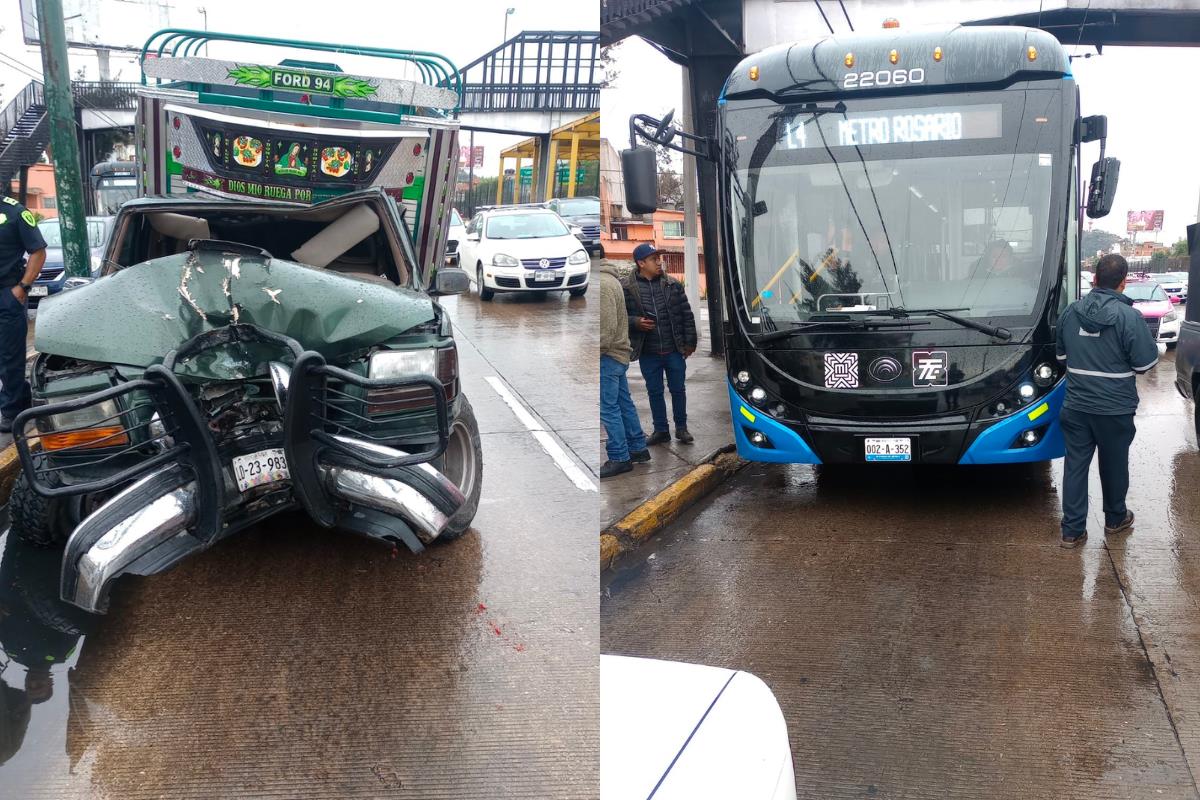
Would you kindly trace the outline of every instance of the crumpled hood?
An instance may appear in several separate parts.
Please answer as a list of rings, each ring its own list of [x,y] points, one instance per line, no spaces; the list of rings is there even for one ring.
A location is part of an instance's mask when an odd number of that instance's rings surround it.
[[[1096,333],[1106,327],[1110,327],[1116,323],[1119,317],[1119,304],[1133,305],[1132,300],[1120,293],[1109,289],[1096,288],[1078,302],[1076,309],[1080,319],[1080,327],[1090,333]]]
[[[48,298],[40,305],[34,346],[41,352],[87,360],[144,367],[161,361],[167,352],[200,333],[237,323],[254,325],[295,339],[306,349],[316,350],[331,361],[402,334],[414,326],[434,318],[433,303],[424,294],[281,260],[215,250],[198,250],[137,264],[89,285]],[[190,370],[198,377],[226,378],[228,370],[214,367]],[[255,357],[253,369],[257,371],[262,365]]]

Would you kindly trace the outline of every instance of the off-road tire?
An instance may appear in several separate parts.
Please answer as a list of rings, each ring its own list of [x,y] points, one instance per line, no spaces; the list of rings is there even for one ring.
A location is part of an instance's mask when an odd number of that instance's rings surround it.
[[[63,547],[74,528],[70,501],[65,498],[47,498],[36,493],[29,484],[23,471],[18,476],[13,486],[9,501],[11,532],[23,541],[35,546],[47,548]],[[52,483],[54,476],[47,476]]]
[[[482,487],[483,461],[481,439],[477,422],[472,407],[464,394],[460,399],[460,408],[458,416],[451,422],[451,443],[446,453],[438,462],[439,468],[446,472],[448,466],[447,459],[452,457],[452,450],[455,446],[455,436],[456,432],[465,437],[467,441],[459,440],[459,444],[465,446],[468,441],[474,461],[474,466],[470,477],[471,485],[466,488],[447,471],[446,475],[457,483],[466,496],[466,503],[451,517],[447,527],[437,539],[438,542],[450,541],[457,538],[469,529],[478,509]]]
[[[479,297],[483,301],[491,301],[494,296],[494,290],[486,288],[484,282],[484,278],[482,264],[478,264],[477,267],[476,279]]]

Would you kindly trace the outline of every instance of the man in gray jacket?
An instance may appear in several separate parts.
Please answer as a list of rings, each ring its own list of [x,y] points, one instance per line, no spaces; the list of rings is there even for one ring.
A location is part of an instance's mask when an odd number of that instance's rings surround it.
[[[601,466],[600,477],[604,479],[631,471],[635,462],[643,463],[650,460],[645,437],[629,388],[627,374],[631,351],[624,292],[615,266],[605,261],[600,267],[600,401],[601,421],[606,433],[607,461]]]
[[[1132,300],[1123,294],[1128,267],[1124,257],[1112,253],[1101,258],[1096,267],[1094,287],[1089,294],[1066,309],[1057,326],[1056,356],[1067,368],[1067,391],[1060,417],[1066,448],[1062,495],[1062,546],[1074,548],[1087,540],[1088,478],[1093,453],[1098,449],[1106,535],[1131,529],[1135,515],[1125,507],[1129,482],[1128,452],[1135,434],[1134,415],[1139,401],[1135,376],[1151,369],[1158,361],[1158,348],[1143,317],[1133,306]]]

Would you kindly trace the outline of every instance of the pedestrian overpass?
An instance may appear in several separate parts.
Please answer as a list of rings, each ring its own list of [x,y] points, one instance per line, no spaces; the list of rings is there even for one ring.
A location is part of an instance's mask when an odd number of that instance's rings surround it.
[[[996,24],[1040,27],[1068,45],[1115,46],[1200,46],[1200,4],[1192,0],[883,0],[841,0],[837,3],[812,0],[608,0],[601,7],[601,45],[608,45],[633,35],[641,36],[671,60],[687,68],[686,79],[697,132],[714,131],[717,100],[728,75],[744,56],[781,42],[860,30],[879,29],[886,18],[896,18],[902,27],[955,18],[968,25]],[[723,310],[719,267],[716,180],[712,164],[697,158],[701,228],[713,350],[721,350]]]

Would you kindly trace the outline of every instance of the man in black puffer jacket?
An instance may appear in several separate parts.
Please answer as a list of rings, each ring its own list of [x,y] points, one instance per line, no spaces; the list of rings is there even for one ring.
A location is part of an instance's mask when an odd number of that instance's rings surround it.
[[[664,444],[670,440],[664,393],[664,373],[671,396],[672,412],[678,441],[690,444],[694,439],[687,429],[686,394],[685,386],[686,360],[695,352],[698,340],[694,317],[682,285],[664,273],[657,250],[651,244],[640,244],[633,254],[637,269],[623,281],[629,324],[632,359],[637,360],[646,383],[653,421],[653,432],[647,440],[648,445]]]

